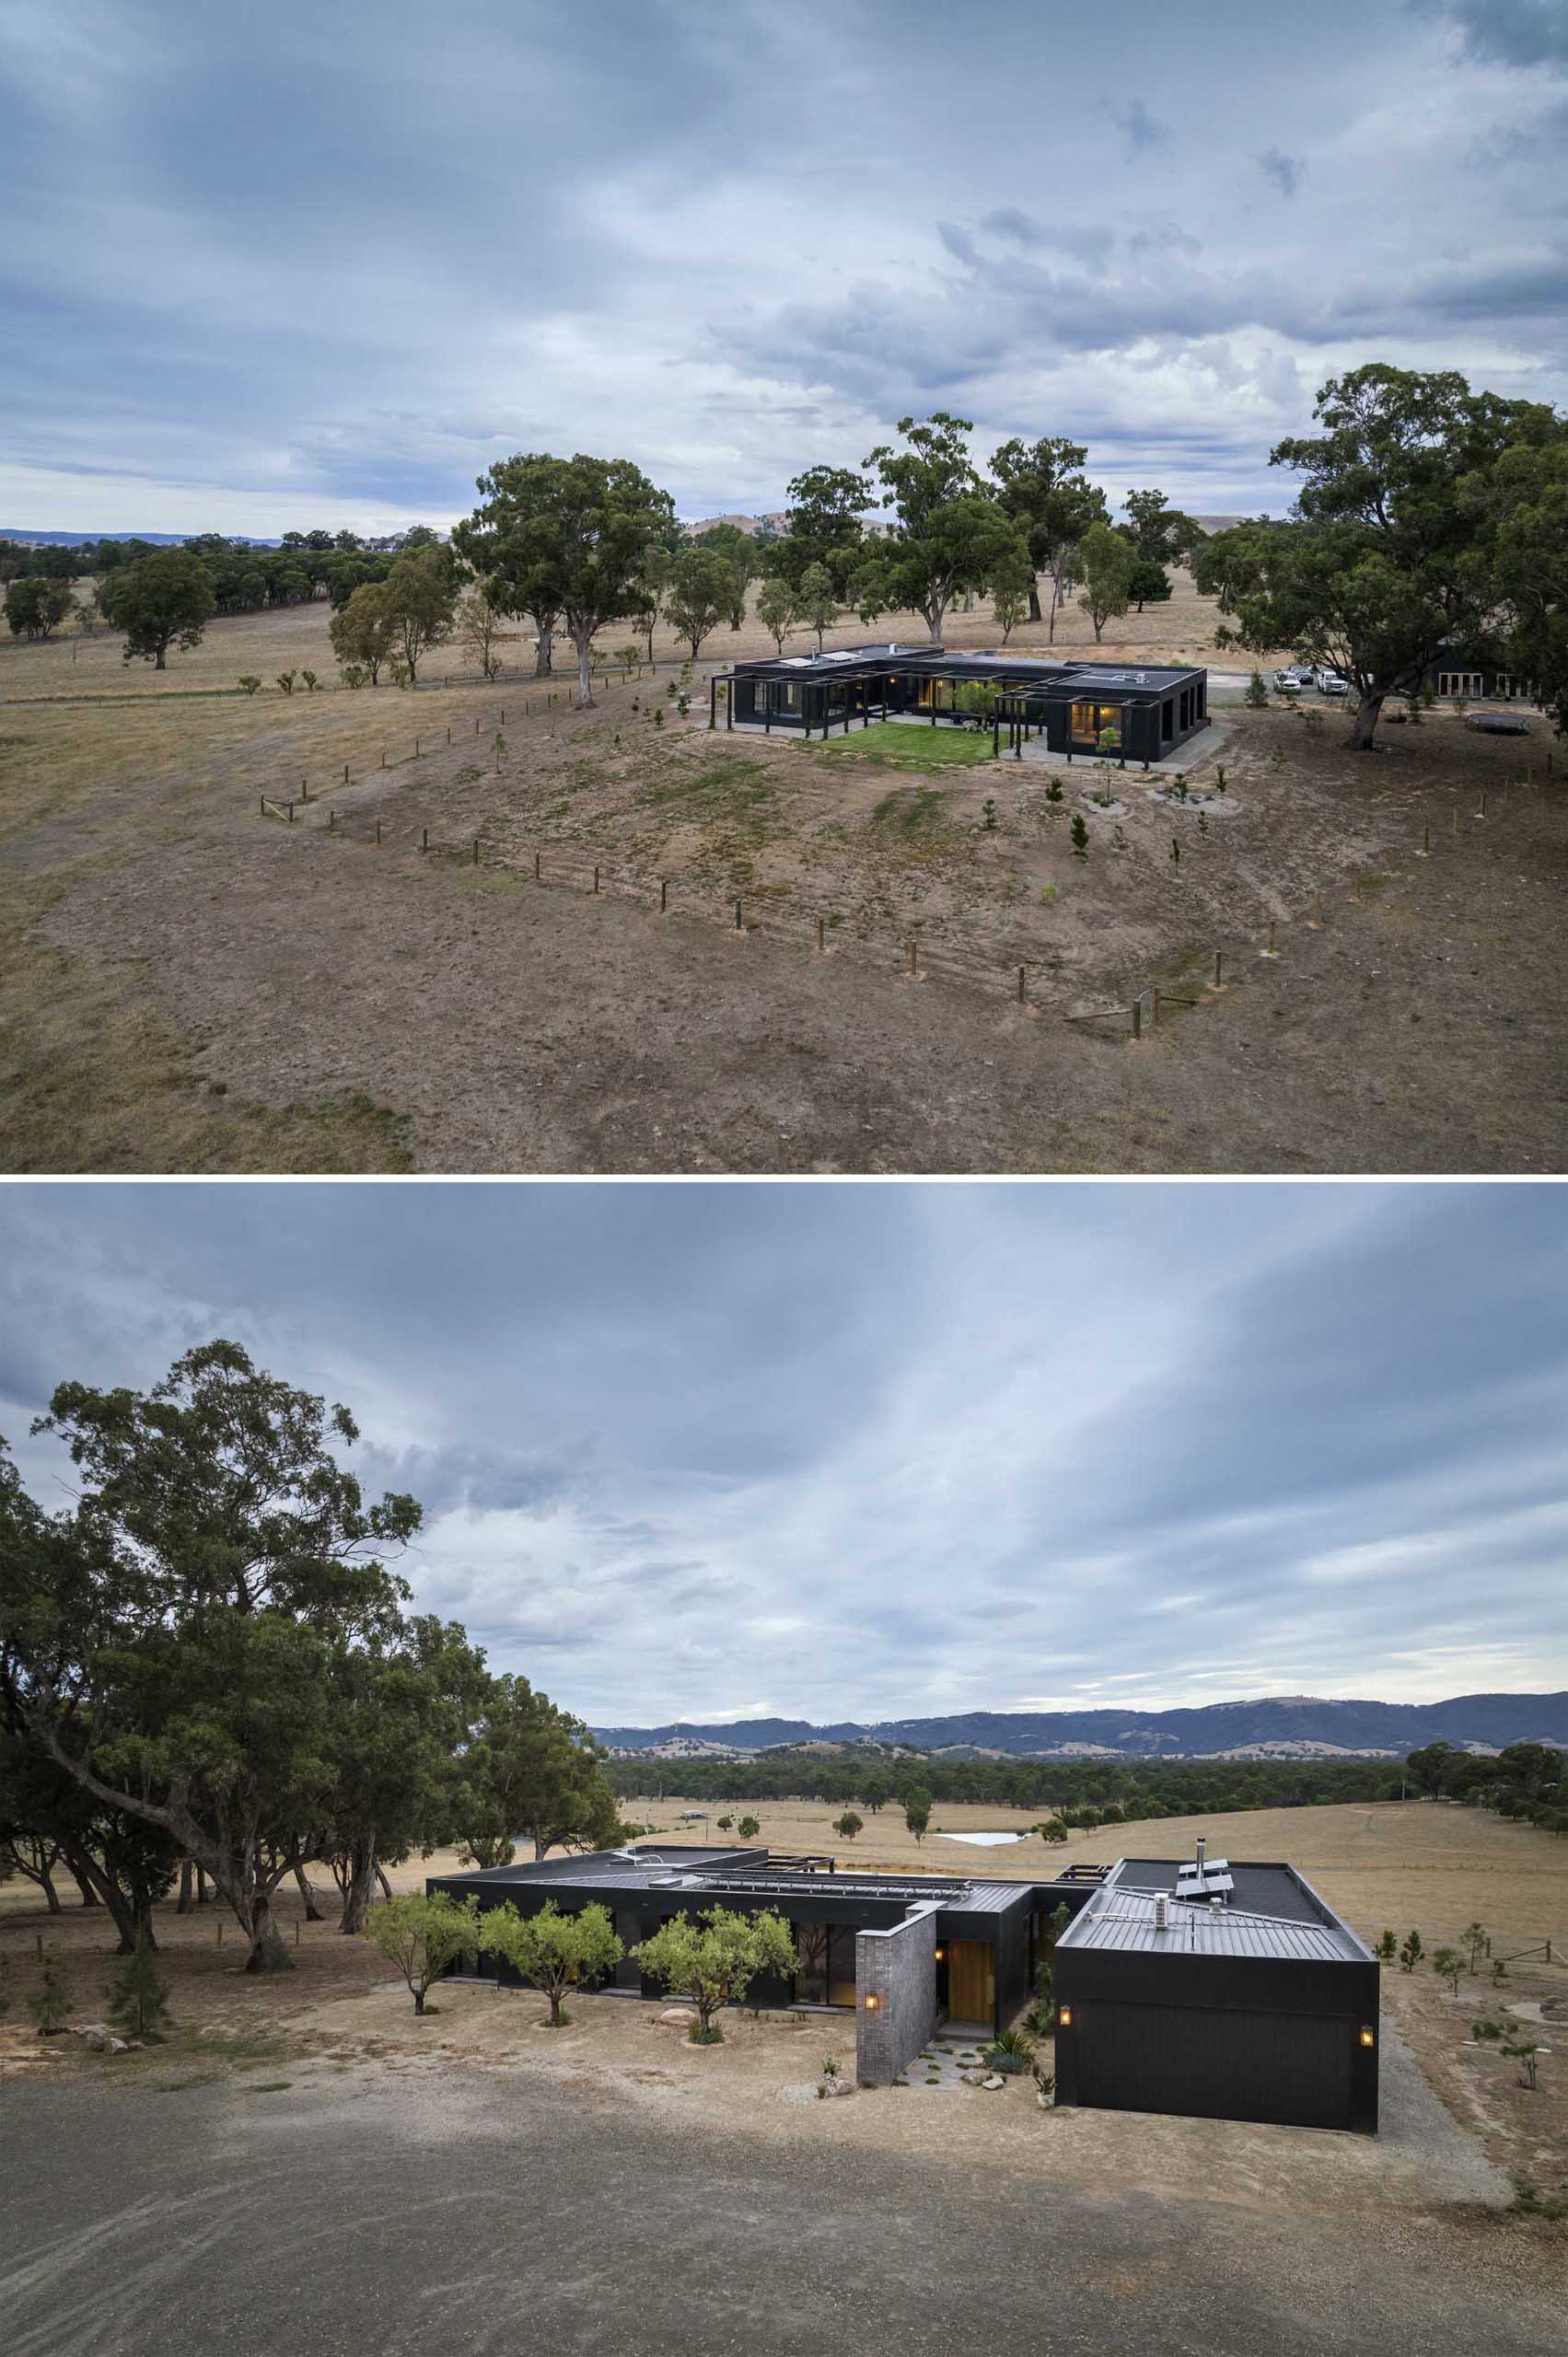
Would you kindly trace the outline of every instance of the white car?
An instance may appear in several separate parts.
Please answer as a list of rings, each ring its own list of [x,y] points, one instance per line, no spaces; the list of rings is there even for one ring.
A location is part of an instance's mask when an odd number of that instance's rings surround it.
[[[1276,692],[1284,693],[1299,692],[1307,682],[1307,676],[1295,668],[1286,668],[1276,670],[1272,676]]]
[[[1329,669],[1319,669],[1312,675],[1313,683],[1320,693],[1330,698],[1347,698],[1351,692],[1350,683],[1339,672]]]

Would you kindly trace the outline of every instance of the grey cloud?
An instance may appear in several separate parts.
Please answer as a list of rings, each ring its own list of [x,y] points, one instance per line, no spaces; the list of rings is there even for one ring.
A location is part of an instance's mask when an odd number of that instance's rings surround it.
[[[1114,119],[1127,136],[1130,154],[1136,154],[1164,143],[1170,135],[1169,125],[1151,115],[1143,99],[1138,97],[1130,106],[1116,112]]]
[[[1290,155],[1276,145],[1272,145],[1258,157],[1259,168],[1265,177],[1272,181],[1286,199],[1295,197],[1306,168],[1305,159]]]
[[[30,1183],[0,1193],[0,1331],[37,1338],[5,1367],[17,1434],[60,1376],[146,1384],[198,1334],[229,1331],[277,1372],[347,1400],[362,1420],[364,1476],[413,1489],[428,1517],[407,1567],[418,1598],[594,1720],[656,1720],[758,1703],[825,1718],[1105,1690],[1175,1701],[1243,1690],[1386,1690],[1396,1697],[1568,1677],[1559,1572],[1568,1517],[1560,1442],[1567,1370],[1568,1213],[1559,1190],[1512,1189],[1501,1221],[1491,1188],[566,1188],[270,1189],[266,1187],[64,1190]],[[29,1479],[45,1494],[60,1453],[45,1440],[17,1446]]]
[[[1418,0],[1423,13],[1437,14],[1459,31],[1464,53],[1481,62],[1494,62],[1516,67],[1568,66],[1568,12],[1559,0]]]

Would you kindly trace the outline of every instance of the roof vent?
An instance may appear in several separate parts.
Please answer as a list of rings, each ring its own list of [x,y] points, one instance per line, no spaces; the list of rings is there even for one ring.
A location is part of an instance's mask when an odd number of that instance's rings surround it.
[[[1156,1894],[1154,1910],[1155,1930],[1163,1933],[1169,1928],[1169,1902],[1167,1894],[1162,1891]]]
[[[1196,1861],[1198,1872],[1201,1877],[1204,1867],[1206,1848],[1206,1838],[1200,1835],[1196,1840]]]

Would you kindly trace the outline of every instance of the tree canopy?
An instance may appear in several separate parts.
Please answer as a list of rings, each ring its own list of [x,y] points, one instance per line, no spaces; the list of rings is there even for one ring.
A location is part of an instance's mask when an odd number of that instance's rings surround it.
[[[182,551],[156,552],[105,577],[99,601],[107,621],[125,633],[123,660],[150,659],[159,671],[167,668],[167,652],[172,644],[187,650],[198,644],[216,602],[211,578],[201,560]]]
[[[578,706],[592,706],[591,659],[594,633],[611,621],[642,611],[647,594],[650,552],[679,546],[673,502],[631,461],[578,455],[567,460],[532,452],[500,461],[477,480],[482,502],[453,534],[455,547],[510,603],[503,610],[559,614],[578,655]]]
[[[723,2004],[742,2003],[753,1980],[765,1972],[788,1977],[796,1972],[796,1948],[790,1925],[771,1909],[749,1916],[716,1906],[693,1922],[683,1910],[631,1952],[645,1974],[672,1992],[689,1999],[699,2015],[692,2035],[704,2042],[718,2038],[712,2017]]]
[[[982,484],[969,453],[970,422],[938,411],[923,423],[906,416],[898,423],[905,447],[879,446],[865,462],[877,471],[885,505],[897,513],[894,534],[871,545],[856,574],[853,595],[865,619],[883,611],[913,610],[924,618],[932,645],[941,644],[943,618],[956,596],[983,588],[996,567],[1023,544],[1018,530],[989,489]]]
[[[1093,522],[1109,520],[1104,494],[1083,471],[1088,449],[1064,437],[1050,435],[1029,443],[1016,437],[1000,447],[991,460],[1003,508],[1024,537],[1033,574],[1047,572],[1052,582],[1048,636],[1053,641],[1056,615],[1064,599],[1068,569],[1077,546]],[[1041,620],[1038,595],[1031,582],[1028,619]]]

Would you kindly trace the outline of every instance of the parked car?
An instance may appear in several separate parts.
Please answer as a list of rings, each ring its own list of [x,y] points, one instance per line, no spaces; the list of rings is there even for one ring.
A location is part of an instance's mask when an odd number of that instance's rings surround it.
[[[1306,676],[1293,667],[1277,669],[1272,676],[1273,684],[1277,692],[1283,693],[1300,692],[1306,683]]]
[[[1313,683],[1319,693],[1331,698],[1348,697],[1351,692],[1350,683],[1337,671],[1320,668],[1313,675]]]

